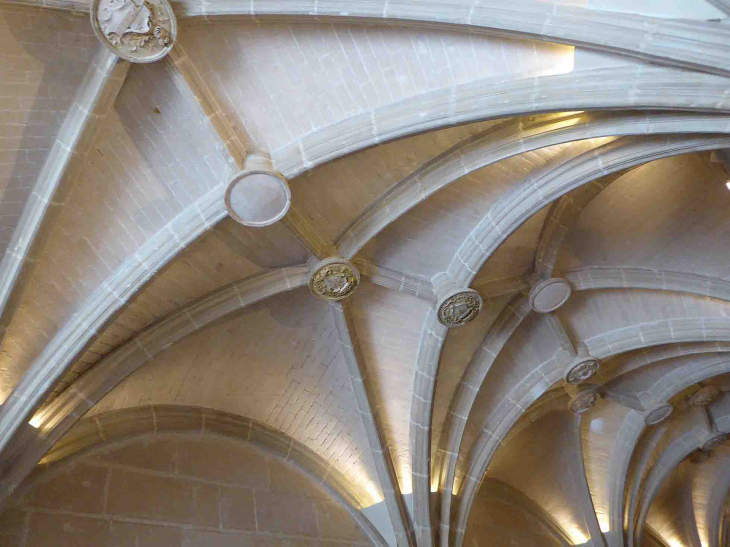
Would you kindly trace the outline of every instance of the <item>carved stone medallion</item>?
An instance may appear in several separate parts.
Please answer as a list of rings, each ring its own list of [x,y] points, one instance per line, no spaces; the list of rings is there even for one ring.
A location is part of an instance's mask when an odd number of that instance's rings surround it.
[[[697,406],[706,406],[712,403],[717,398],[720,393],[719,387],[712,385],[702,388],[689,397],[688,402],[690,405]]]
[[[438,319],[440,323],[447,327],[453,328],[462,326],[472,321],[479,313],[482,308],[483,301],[478,292],[472,289],[463,289],[448,294],[443,298],[439,304],[437,312]]]
[[[673,411],[673,407],[667,404],[658,407],[652,410],[645,418],[645,424],[649,426],[658,424],[666,419],[671,415]]]
[[[701,446],[702,450],[708,451],[713,449],[724,443],[728,438],[728,434],[723,433],[711,438],[707,441]]]
[[[318,264],[316,268],[310,277],[309,285],[311,293],[326,300],[335,301],[343,300],[351,295],[358,288],[360,281],[360,275],[358,270],[350,261],[337,257],[333,257],[324,260]]]
[[[533,286],[529,295],[529,302],[532,309],[539,313],[549,313],[561,307],[568,299],[572,293],[572,289],[567,280],[560,278],[552,278],[543,281]]]
[[[579,384],[586,381],[595,375],[600,368],[600,364],[596,359],[588,358],[576,364],[569,369],[565,377],[565,381],[570,384]]]
[[[167,0],[93,0],[91,8],[91,24],[99,40],[121,58],[134,63],[149,63],[163,58],[172,49],[177,33],[177,25],[174,13]]]
[[[585,412],[594,406],[599,400],[600,396],[596,390],[595,386],[590,386],[582,390],[571,399],[570,406],[570,410],[575,413],[580,414]]]

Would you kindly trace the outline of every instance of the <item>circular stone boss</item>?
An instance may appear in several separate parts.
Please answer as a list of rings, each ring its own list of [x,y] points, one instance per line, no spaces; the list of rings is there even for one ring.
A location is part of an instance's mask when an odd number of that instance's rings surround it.
[[[360,274],[356,267],[348,260],[337,257],[333,257],[324,260],[318,264],[315,270],[310,276],[309,284],[310,290],[314,295],[326,300],[335,301],[343,300],[351,295],[358,288],[360,281]]]
[[[232,218],[241,224],[252,227],[263,227],[271,225],[282,219],[289,210],[291,202],[291,193],[288,183],[284,177],[271,171],[255,170],[241,171],[232,177],[226,192],[224,200],[229,213]]]
[[[600,396],[592,387],[581,392],[573,398],[570,404],[570,410],[575,413],[582,414],[597,404]]]
[[[728,434],[723,433],[715,436],[710,439],[704,443],[701,447],[702,450],[707,451],[711,450],[717,447],[725,442],[728,438]]]
[[[656,408],[649,413],[645,418],[645,424],[650,426],[658,424],[666,419],[671,415],[673,411],[673,407],[670,405],[663,405],[657,408]]]
[[[588,358],[578,363],[570,368],[566,375],[565,380],[567,383],[575,385],[586,381],[595,375],[598,371],[600,367],[598,360],[592,358]]]
[[[91,5],[91,25],[98,39],[118,56],[132,63],[149,63],[162,59],[170,52],[177,36],[177,24],[175,15],[168,0],[94,0]]]
[[[529,296],[529,303],[532,309],[539,313],[548,313],[554,311],[562,306],[568,299],[572,292],[572,288],[566,279],[559,278],[550,278],[539,283],[532,287]]]
[[[473,289],[460,289],[449,293],[442,298],[437,310],[437,316],[440,323],[447,327],[453,328],[463,326],[472,321],[478,315],[482,308],[483,300],[477,291]]]

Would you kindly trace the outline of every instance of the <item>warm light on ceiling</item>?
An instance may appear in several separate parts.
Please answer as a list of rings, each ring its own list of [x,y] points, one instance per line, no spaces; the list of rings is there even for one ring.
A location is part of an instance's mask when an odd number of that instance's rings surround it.
[[[606,533],[610,532],[610,524],[606,515],[597,515],[599,524],[599,527],[602,533]]]
[[[728,180],[725,184],[728,189],[730,190],[730,180]]]
[[[371,497],[371,501],[370,505],[374,505],[383,501],[384,498],[380,490],[376,484],[369,480],[366,484],[366,488]]]
[[[590,538],[585,535],[582,531],[577,528],[573,528],[572,532],[570,534],[573,540],[573,545],[582,545],[589,542]]]
[[[403,468],[401,475],[401,481],[400,485],[401,493],[404,495],[412,494],[413,489],[412,484],[412,477],[410,468],[407,464]]]
[[[42,420],[40,416],[36,415],[29,421],[29,424],[33,427],[37,429],[40,428],[41,424],[42,424]]]
[[[455,496],[459,494],[460,479],[457,477],[455,477],[453,482],[452,493]]]

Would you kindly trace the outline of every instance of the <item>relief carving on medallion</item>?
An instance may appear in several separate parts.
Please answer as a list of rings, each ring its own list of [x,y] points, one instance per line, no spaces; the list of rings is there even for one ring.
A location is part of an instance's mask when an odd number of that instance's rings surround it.
[[[360,281],[360,275],[358,270],[350,261],[336,257],[332,257],[324,260],[319,264],[311,275],[309,283],[310,290],[314,295],[326,300],[335,301],[343,300],[351,295],[358,288]]]
[[[450,328],[463,326],[470,322],[478,315],[482,308],[483,301],[478,292],[472,289],[464,289],[446,295],[439,303],[437,313],[439,322],[445,326]]]
[[[174,43],[177,33],[177,21],[168,0],[94,0],[91,9],[91,22],[95,33],[102,43],[121,58],[134,63],[146,63],[158,60],[168,54]]]
[[[565,377],[565,381],[570,384],[579,384],[585,382],[596,374],[600,367],[598,360],[592,358],[588,358],[571,367],[568,371]]]
[[[590,386],[585,386],[571,399],[570,406],[571,411],[578,414],[582,414],[597,404],[598,400],[600,399],[600,395],[597,391],[597,386],[592,385]]]

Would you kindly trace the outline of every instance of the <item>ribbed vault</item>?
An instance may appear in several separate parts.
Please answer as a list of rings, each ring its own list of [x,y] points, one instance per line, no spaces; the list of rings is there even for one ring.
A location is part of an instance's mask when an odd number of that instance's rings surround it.
[[[0,2],[0,331],[0,543],[15,547],[70,545],[185,547],[343,544],[403,547],[526,545],[613,547],[721,547],[728,542],[730,395],[730,271],[727,267],[730,194],[730,31],[726,0],[656,3],[649,0],[384,2],[180,1],[153,0],[137,5],[38,0]],[[273,176],[286,189],[286,215],[266,227],[246,226],[234,210],[264,210],[270,195],[234,198],[229,183]],[[107,27],[92,28],[99,13],[128,30],[102,45]],[[142,64],[128,60],[155,49],[164,53]],[[129,33],[148,37],[128,51]]]

